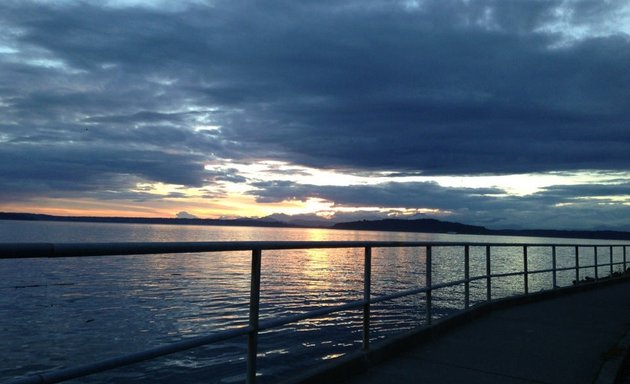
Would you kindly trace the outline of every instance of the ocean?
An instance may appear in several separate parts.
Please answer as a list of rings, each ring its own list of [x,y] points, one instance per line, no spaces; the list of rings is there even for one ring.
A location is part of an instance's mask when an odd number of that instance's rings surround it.
[[[246,325],[248,316],[250,252],[221,252],[210,253],[46,259],[0,260],[0,344],[3,354],[0,370],[0,381],[47,370],[87,363],[196,336],[210,334]],[[0,221],[0,242],[155,242],[178,241],[363,241],[421,241],[582,244],[618,244],[613,241],[333,230],[315,229],[15,221]],[[261,319],[275,318],[362,298],[363,285],[363,249],[317,249],[262,252]],[[258,374],[260,383],[271,383],[282,377],[358,349],[361,345],[361,312],[349,311],[291,324],[261,333],[259,344]],[[80,379],[82,383],[237,383],[244,381],[246,341],[243,337]],[[386,294],[425,285],[424,249],[374,249],[372,265],[372,295]],[[424,321],[424,294],[375,305],[372,309],[372,339],[376,342],[391,335],[415,328]],[[433,283],[461,279],[463,275],[463,252],[462,248],[445,247],[433,250]],[[463,308],[463,287],[441,289],[432,294],[436,317],[445,316]],[[522,268],[521,247],[506,247],[492,251],[492,273],[514,272]],[[497,278],[492,287],[494,298],[522,292],[523,277]],[[530,270],[550,268],[550,250],[544,247],[530,247],[529,254]],[[471,276],[485,274],[485,247],[471,247]],[[530,275],[530,291],[550,288],[550,274]],[[574,260],[571,247],[559,247],[558,266],[571,266]],[[472,303],[485,299],[485,281],[471,283]],[[558,285],[570,285],[575,273],[567,271],[558,275]],[[593,253],[587,249],[579,255],[583,266],[592,263]],[[621,253],[615,252],[614,261],[620,261]],[[604,266],[599,276],[607,274]]]

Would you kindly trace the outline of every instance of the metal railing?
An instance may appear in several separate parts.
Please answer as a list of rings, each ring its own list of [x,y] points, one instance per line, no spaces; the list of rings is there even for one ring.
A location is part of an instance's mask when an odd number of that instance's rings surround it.
[[[199,336],[138,352],[79,366],[42,373],[15,380],[11,384],[42,383],[56,383],[93,374],[241,336],[247,336],[247,356],[246,381],[250,384],[255,383],[258,346],[258,335],[262,331],[303,320],[320,317],[332,313],[359,309],[363,311],[362,332],[362,350],[370,350],[370,308],[374,304],[421,293],[426,294],[426,323],[430,326],[433,316],[432,292],[442,288],[464,285],[464,309],[470,308],[470,286],[472,282],[486,280],[485,301],[493,300],[492,279],[515,276],[523,276],[523,294],[530,294],[529,277],[535,274],[552,273],[552,289],[557,287],[557,272],[575,270],[575,283],[580,281],[580,270],[594,268],[595,281],[600,279],[598,268],[609,266],[611,278],[614,273],[614,267],[621,265],[625,274],[627,269],[626,244],[603,245],[595,244],[534,244],[508,243],[398,242],[358,241],[327,241],[322,242],[238,242],[100,243],[56,244],[32,243],[0,243],[0,259],[78,257],[235,251],[251,251],[249,318],[247,326],[210,335]],[[363,248],[363,299],[337,305],[323,307],[304,313],[264,320],[259,319],[260,298],[261,262],[263,251],[277,250],[325,249],[332,248]],[[425,285],[390,294],[374,296],[371,291],[372,279],[372,249],[377,248],[425,248]],[[432,279],[433,261],[433,250],[439,247],[462,247],[464,252],[464,276],[460,279],[434,284]],[[492,247],[522,247],[522,271],[498,273],[492,273]],[[528,248],[551,248],[551,268],[530,270],[529,265]],[[470,247],[485,247],[485,275],[470,276]],[[557,247],[573,248],[574,262],[572,266],[559,267],[557,261]],[[580,249],[593,248],[593,265],[580,265]],[[608,247],[609,261],[600,265],[600,254],[597,250]],[[623,261],[613,262],[613,249],[622,249]]]

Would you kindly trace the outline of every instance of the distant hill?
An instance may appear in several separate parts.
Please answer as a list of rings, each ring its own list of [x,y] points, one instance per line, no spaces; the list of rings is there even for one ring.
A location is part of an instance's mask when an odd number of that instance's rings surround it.
[[[390,219],[383,219],[370,221],[366,220],[342,223],[335,224],[332,228],[339,229],[362,230],[391,231],[408,232],[441,233],[454,233],[477,234],[487,234],[489,230],[484,227],[444,221],[440,221],[435,219],[420,219],[412,220]]]

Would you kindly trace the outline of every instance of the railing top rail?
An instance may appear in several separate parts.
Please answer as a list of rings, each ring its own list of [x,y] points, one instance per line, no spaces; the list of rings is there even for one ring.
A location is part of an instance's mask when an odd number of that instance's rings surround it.
[[[420,247],[433,246],[437,247],[460,246],[525,247],[576,247],[598,247],[607,246],[622,247],[630,245],[621,243],[610,244],[576,243],[571,244],[563,243],[512,243],[478,242],[439,242],[375,241],[234,241],[219,241],[215,242],[122,242],[100,243],[0,243],[0,259],[19,258],[74,257],[87,256],[135,255],[150,254],[209,252],[232,251],[271,250],[341,248],[358,248],[367,247],[380,248],[403,247]]]

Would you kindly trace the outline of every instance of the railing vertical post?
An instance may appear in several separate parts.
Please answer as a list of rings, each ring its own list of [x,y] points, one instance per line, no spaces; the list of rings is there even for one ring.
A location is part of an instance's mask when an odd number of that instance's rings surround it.
[[[597,246],[594,246],[594,255],[595,273],[595,280],[597,280],[599,279],[598,268],[598,250]]]
[[[553,269],[552,276],[552,285],[553,289],[554,289],[558,288],[557,283],[557,264],[556,247],[554,244],[552,247],[552,271]]]
[[[364,302],[363,309],[363,350],[369,350],[370,332],[370,310],[371,288],[371,263],[372,247],[365,247],[364,256],[364,293],[363,298]]]
[[[426,274],[425,283],[427,291],[426,292],[426,317],[427,325],[430,325],[432,322],[432,265],[432,247],[427,245],[426,250]]]
[[[464,305],[465,309],[468,309],[470,304],[470,280],[469,282],[470,274],[470,249],[469,245],[465,245],[464,260],[465,265],[464,266],[464,276],[465,284],[464,288],[465,292]]]
[[[528,275],[528,262],[527,249],[527,245],[523,246],[523,257],[524,277],[524,288],[525,294],[529,294]]]
[[[252,249],[251,277],[250,299],[249,318],[249,326],[251,329],[248,334],[247,366],[246,379],[246,384],[254,384],[256,379],[257,346],[259,319],[260,285],[261,277],[261,249]]]
[[[576,276],[575,283],[578,284],[580,279],[580,275],[579,271],[580,267],[579,260],[579,246],[575,246],[575,258]]]
[[[623,249],[623,267],[624,271],[623,272],[625,273],[627,269],[626,262],[626,247],[624,244]]]
[[[614,271],[613,264],[613,246],[611,246],[609,247],[610,259],[610,276],[612,279]]]
[[[490,247],[488,244],[486,247],[486,297],[487,301],[491,301],[492,297],[492,295],[491,290],[492,292],[491,283],[491,252]]]

